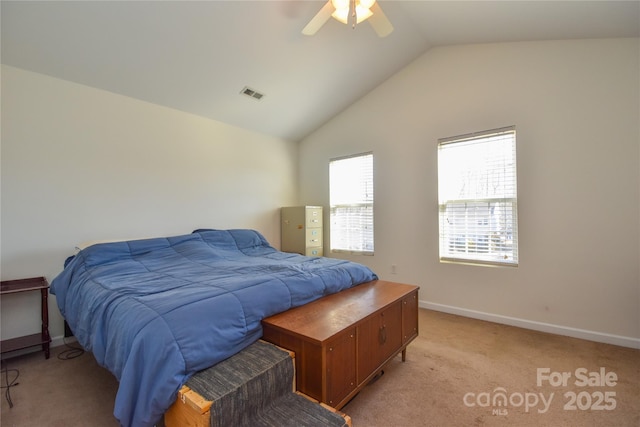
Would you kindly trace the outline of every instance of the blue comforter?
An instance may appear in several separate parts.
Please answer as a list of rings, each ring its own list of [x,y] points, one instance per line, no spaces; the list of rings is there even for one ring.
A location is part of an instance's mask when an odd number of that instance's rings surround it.
[[[259,339],[262,334],[261,319],[361,283],[376,279],[375,274],[365,266],[343,260],[308,257],[276,251],[259,232],[251,230],[201,230],[184,236],[92,245],[79,252],[52,282],[51,293],[55,295],[60,310],[82,346],[93,353],[98,363],[110,370],[120,382],[113,413],[123,426],[153,426],[175,400],[180,387],[193,374],[229,357]]]

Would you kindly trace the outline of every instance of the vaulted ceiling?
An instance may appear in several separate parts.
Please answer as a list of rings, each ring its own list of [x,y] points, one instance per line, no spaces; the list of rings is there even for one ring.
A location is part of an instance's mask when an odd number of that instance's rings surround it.
[[[429,49],[438,46],[462,44],[586,38],[640,37],[640,1],[379,1],[395,31],[380,39],[366,21],[353,28],[331,19],[313,36],[302,36],[301,31],[326,1],[3,1],[1,5],[1,55],[2,63],[177,109],[259,132],[295,141],[300,140]],[[264,94],[261,101],[242,95],[245,85]]]

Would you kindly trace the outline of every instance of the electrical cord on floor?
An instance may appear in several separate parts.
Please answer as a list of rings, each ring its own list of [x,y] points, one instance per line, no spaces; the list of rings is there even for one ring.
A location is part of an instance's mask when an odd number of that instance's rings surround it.
[[[68,343],[66,336],[63,340],[65,345],[67,349],[60,352],[57,357],[61,360],[68,360],[76,358],[84,354],[84,349],[78,346],[74,346]]]
[[[0,389],[5,389],[5,396],[10,408],[13,408],[13,404],[10,392],[11,387],[17,386],[19,384],[17,380],[20,374],[19,369],[9,369],[8,364],[6,360],[1,360],[0,362],[4,365],[0,370],[0,374],[3,374],[5,378],[4,385],[0,385]],[[68,343],[65,337],[64,343],[67,349],[60,352],[57,357],[61,360],[69,360],[80,356],[84,354],[84,349],[78,346],[74,346]],[[16,376],[10,381],[9,377],[12,372]]]
[[[0,386],[0,388],[6,389],[5,393],[5,397],[8,403],[10,408],[13,408],[13,403],[11,397],[10,391],[11,387],[17,386],[19,384],[17,380],[19,376],[19,369],[9,369],[6,361],[2,361],[4,362],[4,368],[0,370],[5,376],[5,385]],[[15,373],[15,377],[9,382],[9,375],[11,372]]]

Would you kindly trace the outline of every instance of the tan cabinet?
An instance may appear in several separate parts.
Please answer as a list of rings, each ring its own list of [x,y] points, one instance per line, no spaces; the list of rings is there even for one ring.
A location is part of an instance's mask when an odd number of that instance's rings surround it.
[[[290,252],[297,253],[308,256],[323,256],[323,211],[321,206],[297,206],[295,207],[285,207],[281,208],[281,250],[285,252]]]
[[[389,360],[400,353],[405,361],[406,347],[418,334],[418,315],[417,286],[377,280],[359,285],[263,320],[263,339],[295,352],[297,390],[338,409],[343,406],[378,373]]]

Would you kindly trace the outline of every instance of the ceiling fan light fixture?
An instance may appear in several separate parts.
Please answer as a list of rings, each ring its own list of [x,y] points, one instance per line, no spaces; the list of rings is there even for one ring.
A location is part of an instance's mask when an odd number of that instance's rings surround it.
[[[336,9],[332,14],[331,16],[335,19],[344,24],[348,24],[348,20],[349,10],[347,9]]]
[[[356,8],[357,23],[363,22],[364,21],[373,15],[373,14],[369,9],[364,7],[360,5],[357,5]]]
[[[336,9],[331,16],[340,22],[344,24],[348,24],[350,10],[348,1],[332,0],[332,3]],[[360,1],[356,1],[355,9],[356,15],[356,23],[358,24],[364,21],[374,14],[368,8],[364,7]],[[372,2],[368,0],[365,3],[373,5],[376,1]],[[336,5],[340,5],[340,8],[336,7]],[[346,3],[346,7],[342,5]]]
[[[376,1],[377,0],[328,0],[320,10],[302,30],[302,34],[312,36],[332,17],[342,23],[347,25],[351,24],[354,29],[356,25],[366,20],[368,20],[379,37],[386,37],[393,31],[393,27]]]
[[[348,24],[349,14],[349,9],[337,9],[332,13],[332,17],[344,24]],[[373,15],[371,11],[357,6],[356,9],[356,16],[357,18],[356,23],[358,24],[364,21]]]
[[[349,8],[350,0],[331,0],[331,2],[333,6],[336,10],[340,10],[344,9],[348,10]]]

